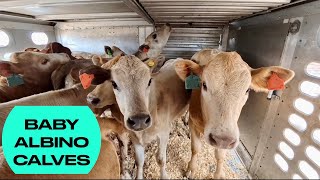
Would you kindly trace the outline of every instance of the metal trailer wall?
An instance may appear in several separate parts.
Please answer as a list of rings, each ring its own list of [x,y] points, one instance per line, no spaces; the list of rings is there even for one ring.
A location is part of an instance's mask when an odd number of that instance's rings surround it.
[[[279,65],[294,70],[296,74],[295,78],[288,84],[280,99],[274,98],[270,101],[266,99],[266,94],[260,93],[250,93],[250,97],[242,112],[239,122],[242,145],[238,149],[239,153],[253,177],[265,179],[274,178],[300,178],[319,179],[320,169],[320,142],[314,132],[320,127],[319,79],[320,65],[319,56],[320,58],[320,2],[316,1],[256,17],[232,23],[229,30],[228,45],[228,51],[238,51],[243,58],[253,68],[264,66]],[[315,75],[311,75],[306,72],[306,67],[312,62],[317,63],[313,70]],[[314,83],[315,87],[310,87],[302,91],[301,84],[306,81]],[[302,118],[300,124],[292,118],[293,114],[297,115]],[[299,105],[299,98],[306,100],[305,104]],[[304,122],[306,123],[306,129],[302,129]],[[306,94],[313,91],[313,96]],[[307,111],[309,106],[309,114],[302,111]],[[297,122],[296,126],[293,122]],[[291,133],[291,137],[287,135]],[[314,151],[311,152],[312,147]]]
[[[47,34],[50,43],[51,42],[56,40],[54,31],[53,26],[42,25],[25,23],[21,23],[4,21],[0,21],[0,30],[1,30],[8,34],[10,41],[9,40],[9,45],[5,47],[0,47],[0,59],[5,59],[5,54],[19,51],[23,51],[24,49],[29,47],[33,47],[41,49],[45,47],[45,45],[37,45],[32,42],[31,35],[34,32],[43,32]]]
[[[69,47],[72,52],[85,52],[97,54],[104,54],[104,46],[117,46],[125,52],[131,54],[137,51],[139,46],[143,43],[146,37],[154,30],[153,26],[139,25],[126,26],[123,24],[114,24],[117,26],[109,26],[105,24],[98,23],[93,26],[89,26],[81,23],[75,23],[71,24],[68,24],[68,26],[62,25],[57,25],[55,28],[57,40],[65,46]]]

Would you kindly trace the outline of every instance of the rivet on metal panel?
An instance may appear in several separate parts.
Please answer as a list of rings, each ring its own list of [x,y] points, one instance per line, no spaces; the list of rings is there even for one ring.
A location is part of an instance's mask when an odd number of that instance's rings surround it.
[[[289,32],[292,34],[296,34],[298,31],[299,33],[301,22],[298,20],[293,21],[295,22],[290,23]]]

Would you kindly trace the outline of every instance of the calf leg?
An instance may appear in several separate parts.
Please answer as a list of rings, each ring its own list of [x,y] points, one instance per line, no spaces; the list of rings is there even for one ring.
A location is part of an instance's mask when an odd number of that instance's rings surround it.
[[[191,160],[189,161],[187,173],[187,177],[193,179],[195,178],[195,173],[197,169],[197,154],[200,152],[202,144],[200,138],[200,134],[194,129],[190,125],[191,133],[191,147],[192,153]]]
[[[169,132],[159,137],[159,147],[157,156],[157,160],[158,164],[160,167],[160,179],[169,179],[166,170],[166,154],[167,146],[169,139]]]
[[[120,148],[121,160],[121,173],[122,179],[131,179],[131,178],[127,170],[128,164],[128,148],[129,138],[127,133],[126,132],[122,132],[124,133],[118,135],[118,140],[119,138],[122,144],[122,147]]]
[[[137,168],[137,174],[136,179],[143,179],[143,169],[145,157],[144,154],[145,149],[144,148],[141,144],[135,142],[134,145],[135,152],[135,156]]]
[[[214,173],[214,178],[217,179],[224,179],[225,177],[225,173],[223,169],[223,165],[225,158],[226,154],[226,150],[224,149],[215,149],[215,157],[217,161],[216,170],[215,175]]]

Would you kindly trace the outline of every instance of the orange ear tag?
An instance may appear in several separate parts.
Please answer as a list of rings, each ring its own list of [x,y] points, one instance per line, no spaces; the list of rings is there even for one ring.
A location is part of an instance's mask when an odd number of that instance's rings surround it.
[[[81,74],[79,77],[82,85],[84,89],[86,89],[90,87],[91,85],[91,83],[94,78],[94,74],[89,74],[83,73],[85,74]]]
[[[272,73],[272,74],[267,83],[267,86],[268,90],[283,90],[285,88],[284,84],[284,80],[279,77],[276,73]]]

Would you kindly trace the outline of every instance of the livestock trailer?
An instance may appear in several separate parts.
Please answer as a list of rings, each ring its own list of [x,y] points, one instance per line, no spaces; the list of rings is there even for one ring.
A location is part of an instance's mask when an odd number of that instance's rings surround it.
[[[280,179],[320,179],[320,18],[320,1],[310,0],[201,0],[197,1],[187,0],[30,0],[2,0],[0,4],[0,60],[9,61],[11,54],[31,47],[41,49],[49,42],[58,42],[67,47],[74,53],[80,52],[100,55],[105,53],[104,46],[116,46],[128,54],[132,54],[144,42],[146,37],[156,29],[167,23],[171,25],[172,31],[168,41],[162,52],[166,59],[182,58],[189,59],[197,52],[204,48],[218,49],[225,51],[236,51],[250,67],[255,68],[270,66],[281,66],[295,71],[295,76],[283,91],[274,91],[272,96],[267,97],[267,94],[251,92],[248,100],[242,110],[238,123],[240,131],[240,142],[236,150],[231,150],[225,161],[226,178]],[[188,114],[181,120],[173,123],[174,127],[170,135],[169,147],[167,151],[167,170],[170,178],[184,178],[186,166],[191,154],[189,132],[186,121]],[[198,178],[213,178],[212,174],[215,170],[214,150],[205,144],[200,156]],[[152,143],[147,149],[147,159],[145,163],[144,178],[159,178],[158,169],[154,158],[156,143]],[[132,156],[128,167],[131,174],[136,167]],[[129,148],[129,154],[133,150]]]

